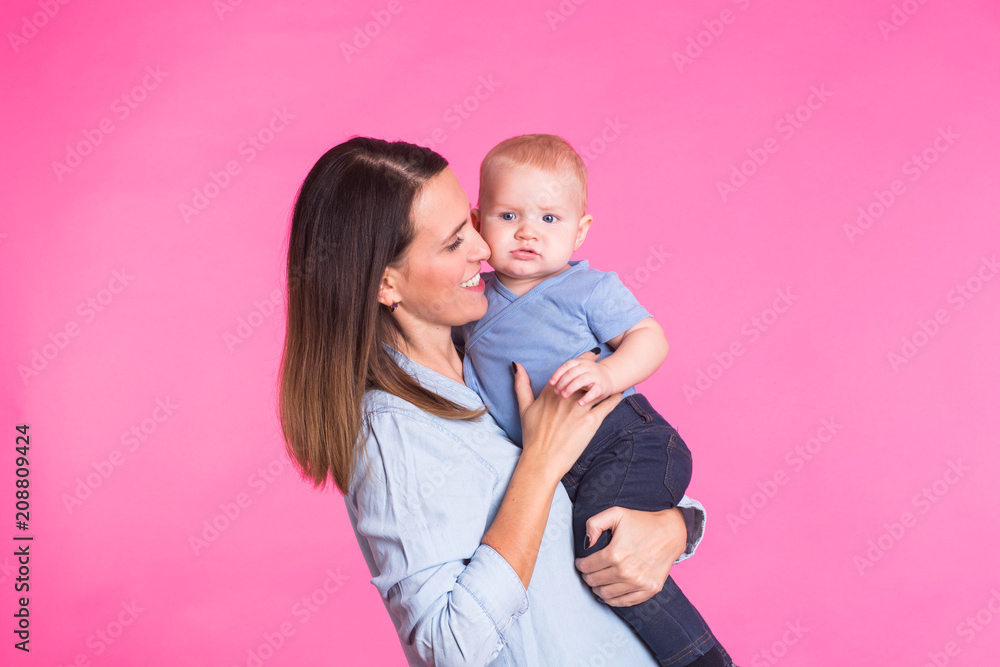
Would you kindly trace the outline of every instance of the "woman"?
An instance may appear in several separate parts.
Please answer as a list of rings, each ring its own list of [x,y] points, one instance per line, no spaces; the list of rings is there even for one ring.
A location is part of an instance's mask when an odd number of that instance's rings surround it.
[[[289,452],[305,477],[321,488],[331,476],[343,494],[361,548],[411,665],[655,665],[651,654],[625,623],[590,592],[611,605],[633,605],[660,591],[674,560],[694,552],[705,517],[698,503],[685,498],[680,508],[651,513],[612,508],[593,518],[587,528],[594,541],[604,529],[614,529],[612,544],[577,563],[582,579],[574,570],[570,503],[560,482],[621,394],[585,408],[546,389],[534,400],[524,370],[513,364],[524,437],[523,450],[515,446],[486,412],[480,398],[463,383],[462,359],[451,338],[451,328],[483,317],[487,306],[477,275],[490,250],[469,223],[470,203],[446,161],[431,150],[403,143],[356,137],[328,151],[309,172],[296,200],[289,243],[288,327],[280,380],[281,421]]]

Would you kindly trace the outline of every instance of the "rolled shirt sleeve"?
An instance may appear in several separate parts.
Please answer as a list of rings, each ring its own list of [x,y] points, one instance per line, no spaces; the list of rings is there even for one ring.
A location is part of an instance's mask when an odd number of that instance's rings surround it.
[[[365,458],[360,461],[346,503],[356,518],[355,531],[369,546],[373,580],[390,612],[402,642],[430,666],[487,665],[502,651],[510,625],[528,609],[528,596],[516,572],[495,550],[480,541],[492,518],[491,491],[497,483],[497,474],[464,443],[414,413],[383,411],[368,416],[363,434]]]
[[[678,563],[694,554],[704,535],[706,520],[706,510],[700,502],[685,495],[677,505],[684,517],[688,535],[686,548],[684,553],[674,563]]]

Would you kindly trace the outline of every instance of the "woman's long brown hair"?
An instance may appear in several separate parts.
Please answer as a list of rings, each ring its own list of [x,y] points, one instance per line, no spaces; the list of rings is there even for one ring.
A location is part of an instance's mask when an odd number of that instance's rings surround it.
[[[405,143],[356,136],[326,152],[311,169],[299,191],[292,216],[288,256],[287,330],[279,374],[279,417],[288,452],[304,478],[321,489],[330,478],[346,494],[357,462],[362,421],[362,399],[366,389],[382,389],[406,400],[425,411],[447,418],[477,419],[484,410],[469,410],[424,388],[396,364],[381,343],[393,344],[404,336],[391,311],[376,300],[384,269],[401,261],[414,236],[411,211],[414,198],[427,181],[445,169],[447,161],[432,150]]]

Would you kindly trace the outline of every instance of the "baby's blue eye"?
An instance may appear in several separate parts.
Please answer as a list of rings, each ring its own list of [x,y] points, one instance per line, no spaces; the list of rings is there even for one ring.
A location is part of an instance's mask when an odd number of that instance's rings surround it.
[[[554,215],[550,214],[547,214],[542,217],[542,221],[550,223],[558,221],[557,220],[557,219]]]
[[[513,220],[514,213],[506,212],[500,214],[501,219],[508,221]],[[507,217],[507,216],[511,216],[512,217]]]

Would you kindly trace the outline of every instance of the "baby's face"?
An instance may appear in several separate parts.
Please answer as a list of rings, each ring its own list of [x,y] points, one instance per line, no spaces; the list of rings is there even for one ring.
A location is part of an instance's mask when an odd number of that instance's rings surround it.
[[[473,210],[473,219],[480,233],[491,249],[490,264],[499,274],[521,281],[540,280],[564,270],[573,252],[582,244],[592,218],[581,209],[578,185],[574,179],[561,180],[558,175],[532,167],[523,166],[504,170],[481,185],[479,207]]]

